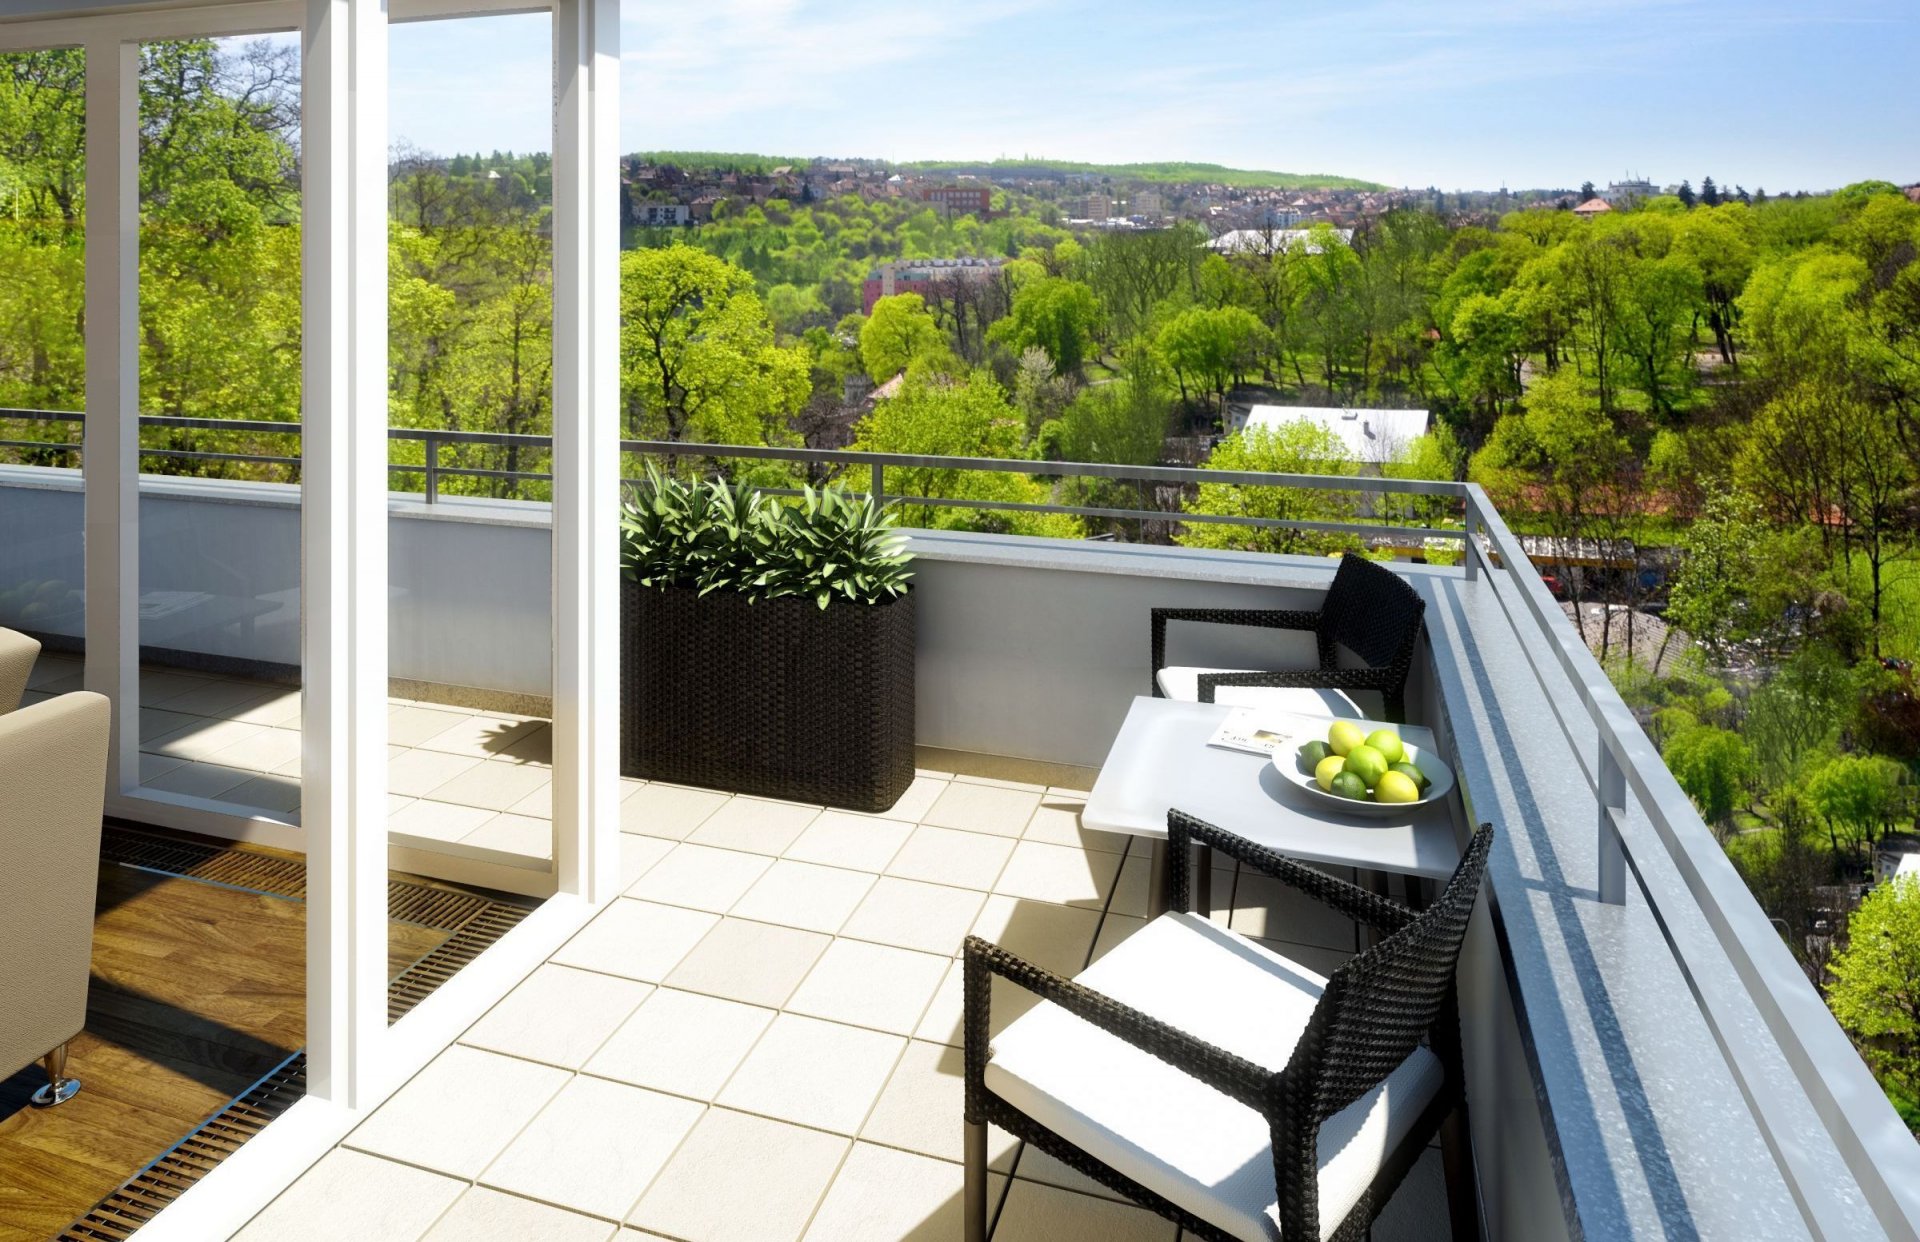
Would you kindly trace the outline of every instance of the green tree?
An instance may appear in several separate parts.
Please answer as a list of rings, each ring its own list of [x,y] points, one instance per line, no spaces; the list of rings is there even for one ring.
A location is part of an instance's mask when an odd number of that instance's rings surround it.
[[[1920,878],[1906,877],[1875,887],[1848,920],[1847,944],[1830,960],[1826,996],[1830,1009],[1890,1091],[1910,1099],[1920,1090]]]
[[[1684,534],[1681,561],[1672,586],[1667,617],[1699,642],[1717,662],[1725,663],[1734,644],[1755,632],[1755,627],[1769,619],[1754,617],[1750,590],[1755,580],[1763,536],[1760,505],[1749,495],[1735,491],[1717,493],[1708,500],[1706,511]]]
[[[1337,437],[1315,423],[1297,420],[1272,427],[1253,428],[1228,437],[1215,448],[1204,465],[1208,470],[1339,475],[1352,471]],[[1354,510],[1352,496],[1338,491],[1310,488],[1202,483],[1185,509],[1192,514],[1224,515],[1282,522],[1319,522],[1351,520]],[[1353,548],[1355,541],[1345,536],[1281,526],[1246,526],[1223,523],[1191,522],[1175,541],[1185,546],[1280,553],[1323,553]]]
[[[1906,771],[1901,765],[1882,756],[1844,755],[1835,757],[1813,772],[1805,787],[1810,803],[1826,822],[1836,857],[1844,848],[1861,851],[1860,863],[1870,864],[1872,843],[1907,810]]]
[[[1087,285],[1060,277],[1044,277],[1026,283],[1013,296],[1010,315],[995,324],[989,335],[1017,352],[1036,347],[1047,354],[1059,374],[1071,377],[1079,375],[1104,318],[1098,299]]]
[[[1748,747],[1738,734],[1709,725],[1697,725],[1674,732],[1663,747],[1662,757],[1675,777],[1699,809],[1702,817],[1723,834],[1731,830],[1733,813],[1753,773],[1752,759]]]
[[[995,382],[983,372],[974,372],[963,383],[939,378],[907,381],[898,395],[881,401],[857,426],[854,449],[875,452],[939,456],[1019,459],[1026,456],[1023,440],[1024,421]],[[978,508],[913,504],[912,497],[1023,504],[1045,503],[1050,498],[1047,486],[1023,474],[915,467],[890,469],[884,483],[890,496],[910,498],[903,501],[903,522],[915,526],[1078,538],[1083,532],[1078,520],[1070,516]],[[858,489],[868,485],[865,469],[850,471],[849,480]]]
[[[918,293],[902,293],[879,298],[860,332],[860,354],[869,376],[876,383],[881,383],[906,370],[917,361],[943,360],[949,356],[947,338],[925,306],[925,300]]]
[[[1251,364],[1263,329],[1259,320],[1243,308],[1231,306],[1216,309],[1190,308],[1173,317],[1160,332],[1157,343],[1162,356],[1177,379],[1183,398],[1192,390],[1216,396],[1223,407],[1226,393]]]
[[[778,346],[749,274],[697,248],[677,243],[663,249],[629,251],[621,256],[622,384],[628,431],[633,436],[737,444],[761,444],[785,435],[785,419],[802,408],[810,390],[810,364],[804,349]]]
[[[1049,425],[1042,436],[1061,461],[1148,465],[1160,462],[1173,406],[1162,365],[1145,342],[1137,342],[1123,351],[1121,378],[1082,390],[1056,422]]]

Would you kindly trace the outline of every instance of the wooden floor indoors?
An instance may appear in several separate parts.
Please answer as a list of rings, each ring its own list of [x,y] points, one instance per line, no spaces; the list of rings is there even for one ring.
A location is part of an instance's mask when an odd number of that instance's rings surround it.
[[[45,1080],[38,1064],[0,1083],[0,1242],[39,1242],[55,1235],[299,1049],[304,1040],[304,875],[296,860],[233,857],[235,851],[222,847],[217,860],[278,866],[293,881],[267,892],[153,869],[116,859],[116,855],[142,858],[127,842],[163,847],[188,839],[110,826],[99,882],[87,1027],[71,1046],[70,1073],[82,1079],[83,1089],[70,1103],[47,1111],[28,1107],[28,1095]],[[395,976],[448,939],[447,928],[395,922],[390,939],[390,969]]]

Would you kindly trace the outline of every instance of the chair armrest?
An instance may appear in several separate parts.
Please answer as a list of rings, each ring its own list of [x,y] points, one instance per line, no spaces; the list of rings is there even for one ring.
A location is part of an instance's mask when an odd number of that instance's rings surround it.
[[[1415,912],[1398,903],[1360,887],[1294,861],[1270,849],[1180,811],[1169,811],[1167,874],[1169,907],[1184,912],[1190,905],[1189,871],[1192,844],[1198,843],[1220,851],[1242,863],[1309,896],[1355,920],[1391,934],[1417,919]]]
[[[1317,630],[1323,620],[1320,611],[1297,610],[1156,608],[1151,610],[1151,632],[1152,673],[1157,674],[1165,665],[1165,641],[1167,624],[1173,621],[1298,630]]]
[[[1381,668],[1315,668],[1304,669],[1211,673],[1198,675],[1199,702],[1214,702],[1217,687],[1290,687],[1324,689],[1358,689],[1377,690],[1390,694],[1401,679],[1393,670]]]
[[[965,1066],[969,1094],[984,1089],[983,1075],[990,1050],[988,1038],[991,976],[999,976],[1166,1063],[1265,1116],[1270,1111],[1269,1092],[1274,1073],[1089,988],[1034,965],[980,937],[969,935],[965,941],[963,963]]]

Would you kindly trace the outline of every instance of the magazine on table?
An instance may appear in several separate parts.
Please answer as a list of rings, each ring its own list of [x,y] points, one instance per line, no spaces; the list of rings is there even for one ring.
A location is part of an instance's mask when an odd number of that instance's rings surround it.
[[[1316,735],[1313,722],[1296,715],[1243,707],[1233,709],[1209,740],[1208,745],[1270,757]]]

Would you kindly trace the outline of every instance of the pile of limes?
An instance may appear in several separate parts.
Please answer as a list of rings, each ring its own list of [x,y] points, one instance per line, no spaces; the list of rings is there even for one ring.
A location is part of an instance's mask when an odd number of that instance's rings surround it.
[[[1343,798],[1384,803],[1418,803],[1431,782],[1410,759],[1396,731],[1384,727],[1367,734],[1353,721],[1339,720],[1331,724],[1326,741],[1313,740],[1302,745],[1296,753],[1301,771],[1312,775],[1320,788]]]

